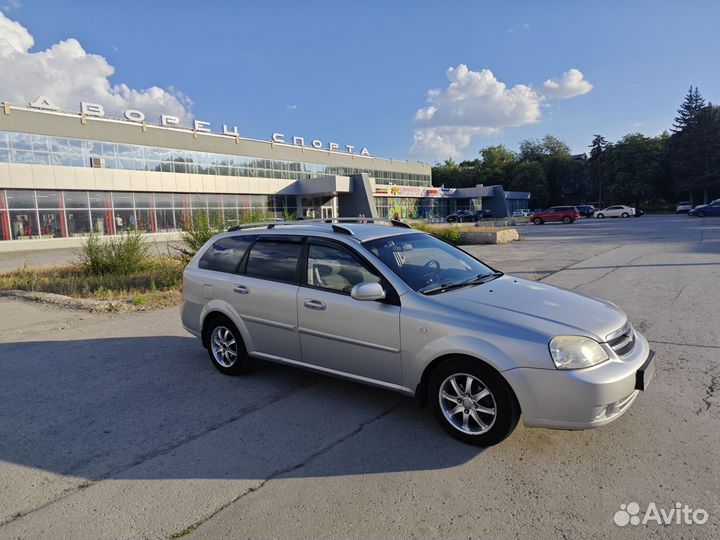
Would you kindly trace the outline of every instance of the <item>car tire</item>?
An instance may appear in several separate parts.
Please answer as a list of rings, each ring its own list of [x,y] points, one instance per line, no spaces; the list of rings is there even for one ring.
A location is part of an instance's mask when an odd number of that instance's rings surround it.
[[[206,330],[207,334],[207,349],[211,360],[216,369],[226,375],[239,375],[247,371],[250,367],[251,361],[247,354],[245,346],[239,331],[233,322],[225,316],[221,315],[214,318],[210,321]]]
[[[533,223],[536,225],[540,225],[543,224],[543,220],[541,218],[537,217],[533,219]]]
[[[630,215],[626,212],[623,212],[621,216],[621,217],[626,218],[630,217],[628,216]]]
[[[519,404],[512,389],[499,373],[489,366],[473,359],[460,357],[445,362],[436,368],[430,378],[428,390],[435,417],[445,431],[453,437],[461,441],[478,446],[492,446],[502,441],[512,433],[518,423],[521,413]],[[463,406],[472,407],[463,410]],[[460,403],[455,404],[459,398]]]
[[[565,224],[569,224],[573,222],[573,220],[567,216],[563,218],[562,221]]]
[[[596,216],[598,219],[603,219],[605,217],[603,213],[600,213],[596,214]]]

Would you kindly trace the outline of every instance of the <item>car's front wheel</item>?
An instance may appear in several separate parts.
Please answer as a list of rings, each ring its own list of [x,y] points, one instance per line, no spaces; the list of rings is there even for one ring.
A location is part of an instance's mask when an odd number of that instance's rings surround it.
[[[536,225],[540,225],[543,224],[543,220],[541,218],[537,217],[533,219],[533,223]]]
[[[598,213],[597,215],[596,213],[596,217],[600,219],[602,219],[606,216],[602,213]]]
[[[443,363],[432,374],[429,385],[429,394],[433,404],[433,410],[436,418],[444,430],[452,436],[464,442],[480,446],[490,446],[500,442],[510,435],[517,425],[520,415],[520,407],[512,390],[506,381],[491,367],[470,359],[458,358]]]
[[[225,316],[218,316],[209,323],[207,330],[208,334],[207,349],[213,364],[219,371],[227,375],[238,375],[246,371],[251,365],[242,338],[235,324]]]

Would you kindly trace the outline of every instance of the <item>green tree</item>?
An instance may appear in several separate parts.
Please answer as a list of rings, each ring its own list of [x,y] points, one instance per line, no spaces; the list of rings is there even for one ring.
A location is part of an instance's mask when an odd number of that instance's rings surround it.
[[[609,146],[608,141],[601,135],[595,134],[592,142],[590,146],[590,156],[588,161],[590,184],[589,189],[591,198],[596,198],[602,207],[603,196],[603,187],[607,188],[608,183],[607,174],[607,157],[605,153]]]
[[[537,161],[527,161],[517,165],[513,170],[511,180],[509,184],[509,189],[513,191],[526,191],[531,192],[531,203],[533,207],[540,207],[545,208],[549,203],[549,198],[548,187],[544,169],[541,163]]]
[[[482,158],[479,165],[479,169],[480,183],[487,185],[505,185],[509,180],[516,163],[517,158],[516,154],[503,145],[484,147],[480,152]]]
[[[681,132],[691,125],[697,115],[705,106],[705,101],[699,92],[697,87],[690,86],[690,87],[681,106],[678,110],[678,115],[675,117],[672,128],[673,133],[677,133]]]
[[[710,192],[717,193],[720,189],[720,108],[709,104],[697,112],[682,130],[673,134],[670,141],[670,157],[675,189],[679,192],[689,192],[691,202],[696,191],[702,193],[703,202],[708,202]]]
[[[664,174],[664,144],[657,138],[650,138],[638,133],[627,135],[611,147],[606,153],[608,160],[608,167],[610,182],[609,189],[610,199],[615,202],[622,203],[632,202],[635,206],[640,206],[641,202],[655,197],[662,178]]]

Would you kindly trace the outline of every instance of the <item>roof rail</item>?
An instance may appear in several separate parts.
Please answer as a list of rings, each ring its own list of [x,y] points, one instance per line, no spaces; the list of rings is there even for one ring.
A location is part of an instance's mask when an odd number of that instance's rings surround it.
[[[276,227],[285,226],[311,224],[331,224],[334,231],[339,233],[353,235],[352,231],[346,227],[342,227],[342,224],[387,224],[396,227],[412,229],[410,225],[401,221],[385,218],[359,217],[341,217],[337,218],[307,219],[302,219],[290,221],[280,221],[249,223],[233,226],[228,229],[229,232],[247,229],[261,228],[272,229]]]

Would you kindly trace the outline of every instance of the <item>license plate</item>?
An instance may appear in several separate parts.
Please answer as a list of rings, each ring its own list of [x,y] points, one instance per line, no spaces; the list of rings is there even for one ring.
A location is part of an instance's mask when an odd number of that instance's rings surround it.
[[[650,355],[644,364],[636,371],[636,383],[635,388],[642,391],[646,390],[655,374],[655,370],[654,351],[650,351]]]

